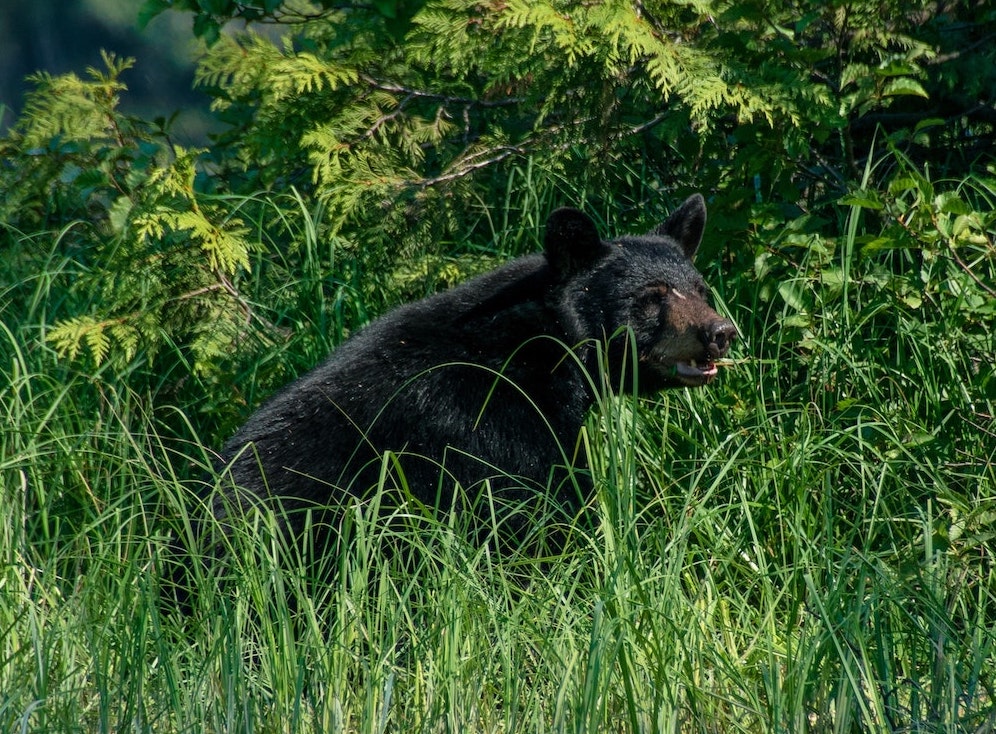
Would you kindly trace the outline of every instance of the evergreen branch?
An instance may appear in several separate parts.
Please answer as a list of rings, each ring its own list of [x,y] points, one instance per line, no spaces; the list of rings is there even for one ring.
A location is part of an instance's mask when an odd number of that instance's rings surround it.
[[[962,57],[963,56],[974,52],[981,48],[989,48],[996,39],[996,33],[986,36],[966,47],[944,54],[924,60],[925,65],[932,66],[942,64]]]
[[[523,103],[526,98],[518,97],[509,97],[498,100],[484,100],[475,98],[455,96],[421,90],[392,83],[379,81],[367,75],[360,76],[370,86],[381,91],[398,94],[404,94],[412,98],[426,99],[450,104],[484,108],[491,108],[512,106]]]
[[[537,146],[536,139],[531,139],[519,146],[500,146],[464,156],[451,166],[451,170],[439,176],[422,180],[419,184],[420,189],[460,179],[476,171],[501,162],[514,155],[527,155],[529,151]],[[613,140],[621,140],[627,137],[640,134],[662,123],[667,119],[668,113],[662,112],[646,122],[617,131],[609,137]],[[570,127],[576,127],[594,119],[590,118],[583,120],[576,120],[570,125],[549,125],[544,131],[544,139],[553,138]],[[556,143],[546,140],[551,150],[563,150],[569,148],[571,143],[564,141]],[[482,160],[477,160],[486,155],[490,156]]]
[[[400,101],[395,110],[378,118],[363,134],[352,143],[352,146],[371,138],[382,128],[388,123],[396,119],[401,116],[410,101],[414,95],[409,95]]]
[[[632,127],[625,131],[619,132],[614,135],[614,139],[619,140],[632,135],[637,135],[651,129],[664,122],[669,115],[669,111],[660,113],[648,121]]]
[[[275,324],[264,317],[259,315],[249,302],[245,300],[226,274],[217,269],[213,272],[218,281],[213,283],[190,290],[177,296],[171,300],[178,302],[190,300],[215,292],[224,292],[232,298],[245,315],[247,325],[255,321],[261,324],[267,329],[274,333],[281,333],[283,330]]]
[[[526,149],[516,146],[502,146],[487,152],[495,152],[491,157],[471,163],[467,162],[482,154],[466,156],[454,165],[460,166],[454,170],[452,165],[450,171],[434,178],[424,179],[419,183],[419,188],[426,188],[462,178],[476,171],[501,162],[514,155],[522,155],[526,153]]]

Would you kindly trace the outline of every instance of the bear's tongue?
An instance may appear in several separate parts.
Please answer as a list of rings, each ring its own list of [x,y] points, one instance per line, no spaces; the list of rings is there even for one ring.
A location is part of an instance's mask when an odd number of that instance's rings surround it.
[[[694,359],[687,362],[679,362],[675,364],[675,372],[677,376],[692,379],[712,378],[717,374],[718,370],[714,362],[708,361],[698,364]]]

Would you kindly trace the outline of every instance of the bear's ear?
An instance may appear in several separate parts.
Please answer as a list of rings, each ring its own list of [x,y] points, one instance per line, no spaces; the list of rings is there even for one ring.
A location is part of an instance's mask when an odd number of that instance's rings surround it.
[[[547,219],[544,245],[547,260],[559,277],[566,278],[589,268],[603,255],[604,247],[593,220],[579,210],[565,207],[555,210]]]
[[[689,260],[693,259],[700,243],[704,231],[706,220],[706,212],[705,201],[701,194],[696,193],[692,195],[660,225],[650,234],[670,237],[677,242]]]

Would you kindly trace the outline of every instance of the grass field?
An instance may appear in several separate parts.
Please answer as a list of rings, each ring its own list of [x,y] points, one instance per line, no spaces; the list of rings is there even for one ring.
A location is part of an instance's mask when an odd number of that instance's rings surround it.
[[[132,386],[128,373],[58,361],[43,338],[73,264],[47,245],[33,276],[0,291],[0,732],[513,732],[798,732],[983,732],[996,730],[996,386],[991,316],[968,316],[936,272],[921,283],[926,304],[902,303],[870,264],[857,274],[816,267],[804,255],[775,282],[710,278],[744,336],[716,384],[700,391],[674,391],[650,400],[608,399],[585,428],[599,493],[562,557],[499,559],[466,541],[459,516],[411,516],[407,530],[386,530],[359,509],[326,585],[308,584],[313,574],[275,539],[265,516],[230,539],[237,590],[229,594],[204,580],[189,616],[172,610],[159,591],[171,530],[181,534],[201,509],[180,480],[204,457],[186,405]],[[411,547],[414,569],[398,562],[398,546]],[[993,262],[991,235],[976,263]],[[791,294],[809,299],[803,319]],[[860,243],[855,229],[840,248]],[[792,244],[772,241],[770,253]]]

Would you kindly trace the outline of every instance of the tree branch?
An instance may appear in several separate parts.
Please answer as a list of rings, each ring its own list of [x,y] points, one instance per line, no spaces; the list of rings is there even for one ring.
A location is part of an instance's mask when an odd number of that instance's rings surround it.
[[[388,92],[406,95],[413,98],[426,99],[442,102],[447,104],[464,105],[486,108],[510,106],[522,103],[525,98],[517,97],[512,97],[499,100],[484,100],[475,98],[454,96],[420,90],[388,82],[383,82],[365,75],[361,77],[367,84],[376,89]]]

